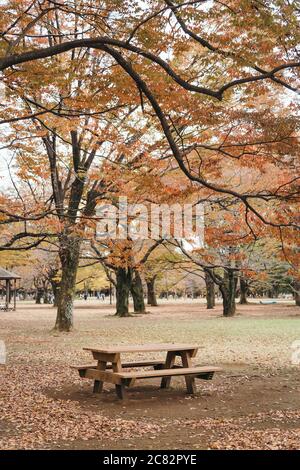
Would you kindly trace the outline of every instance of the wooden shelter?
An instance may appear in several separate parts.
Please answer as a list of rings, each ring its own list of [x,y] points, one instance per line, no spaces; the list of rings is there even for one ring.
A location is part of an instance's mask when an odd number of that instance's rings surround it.
[[[5,303],[0,305],[0,309],[6,311],[11,310],[15,311],[16,309],[16,281],[21,278],[20,276],[12,272],[10,272],[0,267],[0,281],[4,280],[6,284],[6,288]],[[11,298],[12,282],[13,284],[13,305],[14,306],[10,307]]]

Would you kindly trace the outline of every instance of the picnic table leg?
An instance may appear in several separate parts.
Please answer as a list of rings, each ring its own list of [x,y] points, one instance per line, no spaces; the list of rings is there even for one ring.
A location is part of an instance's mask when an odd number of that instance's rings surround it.
[[[115,360],[112,364],[112,368],[114,372],[122,372],[122,365],[121,361],[120,354],[117,354]],[[125,388],[124,383],[120,383],[122,384],[116,384],[115,387],[118,398],[123,399],[125,398]]]
[[[184,368],[188,368],[192,367],[191,354],[189,351],[184,351],[180,353],[182,360],[182,365]],[[185,376],[187,391],[190,394],[195,394],[197,391],[195,380],[195,378],[191,377]]]
[[[165,364],[163,368],[168,369],[172,368],[174,365],[176,356],[175,352],[171,351],[170,350],[167,354],[166,360]],[[172,376],[168,377],[163,377],[161,381],[161,387],[159,388],[165,389],[163,388],[168,388],[170,387],[171,377]]]
[[[125,388],[124,384],[117,384],[116,386],[115,384],[116,391],[118,398],[123,399],[125,398]]]
[[[103,381],[95,380],[94,382],[93,393],[101,393],[103,388]],[[105,371],[107,363],[106,361],[98,361],[97,368],[98,369],[104,371]]]

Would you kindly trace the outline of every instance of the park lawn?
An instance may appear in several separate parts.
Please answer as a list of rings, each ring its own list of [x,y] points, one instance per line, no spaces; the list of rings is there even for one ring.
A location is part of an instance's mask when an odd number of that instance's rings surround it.
[[[76,301],[75,328],[72,333],[59,333],[51,331],[55,318],[55,309],[46,305],[37,306],[30,302],[20,302],[17,312],[0,312],[0,339],[5,341],[8,357],[6,366],[1,366],[0,399],[1,410],[0,425],[0,448],[63,448],[122,449],[157,448],[171,449],[232,448],[300,448],[299,399],[300,384],[299,365],[292,365],[293,342],[300,339],[300,309],[290,304],[262,305],[254,304],[239,306],[236,318],[222,318],[220,305],[213,311],[207,311],[203,302],[194,300],[184,303],[179,301],[165,302],[145,315],[121,319],[113,316],[113,307],[97,301]],[[82,347],[125,343],[174,342],[198,343],[200,348],[194,364],[219,364],[225,369],[210,382],[198,381],[198,394],[194,397],[186,396],[183,378],[174,379],[170,390],[158,390],[159,380],[138,382],[136,387],[128,391],[128,398],[125,403],[117,401],[113,388],[106,384],[102,396],[93,396],[91,382],[80,379],[68,365],[90,363],[90,356]],[[151,353],[134,357],[159,358]]]

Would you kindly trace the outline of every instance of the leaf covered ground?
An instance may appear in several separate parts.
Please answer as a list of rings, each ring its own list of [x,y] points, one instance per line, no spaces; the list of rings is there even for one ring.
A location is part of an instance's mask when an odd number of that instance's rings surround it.
[[[112,316],[113,308],[98,301],[77,301],[75,312],[75,330],[67,335],[51,331],[55,318],[55,309],[46,305],[37,306],[31,302],[20,302],[17,312],[0,312],[0,339],[5,341],[8,354],[6,365],[0,366],[0,449],[7,449],[127,449],[300,449],[300,382],[299,365],[293,365],[291,359],[293,342],[300,339],[300,309],[288,304],[265,305],[253,304],[238,307],[238,316],[228,319],[222,318],[220,305],[212,312],[207,311],[202,301],[166,302],[150,310],[150,314],[122,319]],[[200,347],[194,364],[220,364],[224,370],[211,381],[198,381],[198,394],[194,397],[186,396],[183,378],[174,379],[170,390],[158,390],[158,380],[140,382],[128,392],[126,402],[117,401],[112,385],[105,385],[103,395],[93,395],[91,382],[83,380],[68,366],[90,362],[89,354],[81,349],[85,346],[173,341],[198,343]],[[148,355],[134,355],[135,359],[164,357],[149,353]],[[124,359],[134,358],[125,354]]]

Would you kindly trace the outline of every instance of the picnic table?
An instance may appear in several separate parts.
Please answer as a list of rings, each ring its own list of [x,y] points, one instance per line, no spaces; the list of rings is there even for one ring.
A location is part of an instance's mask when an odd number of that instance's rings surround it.
[[[117,396],[122,399],[125,397],[125,387],[133,386],[137,379],[157,378],[161,378],[161,388],[169,388],[172,376],[184,376],[188,393],[193,395],[196,391],[195,379],[211,380],[215,372],[220,371],[220,367],[210,366],[192,366],[192,360],[198,352],[199,346],[194,344],[187,344],[165,343],[163,344],[127,345],[115,346],[100,348],[82,348],[87,351],[90,351],[97,364],[80,366],[71,366],[78,370],[80,377],[86,378],[94,380],[94,393],[101,393],[104,381],[115,385]],[[166,352],[166,358],[164,361],[160,360],[146,360],[131,362],[123,362],[120,356],[124,353],[148,353],[151,352]],[[181,358],[181,365],[175,365],[176,356]],[[151,370],[139,370],[146,367],[151,367]]]

